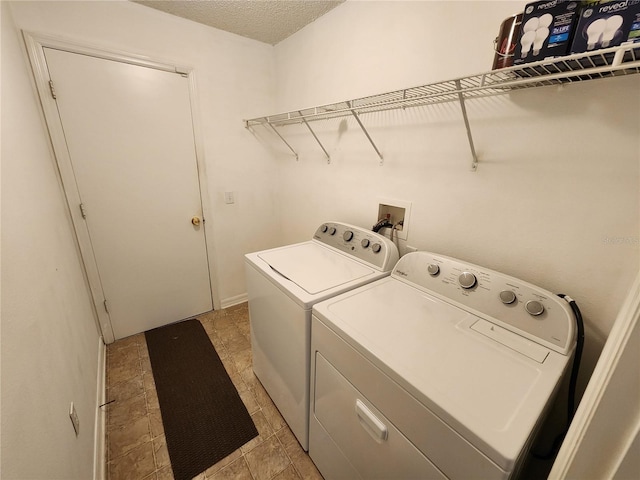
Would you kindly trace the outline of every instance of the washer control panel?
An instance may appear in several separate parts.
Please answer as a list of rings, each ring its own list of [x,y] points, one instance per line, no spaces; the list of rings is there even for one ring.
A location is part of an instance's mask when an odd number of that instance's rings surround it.
[[[389,239],[370,230],[339,222],[327,222],[319,226],[313,237],[314,240],[339,250],[344,253],[355,257],[382,271],[390,271],[398,261],[399,255],[396,245]]]
[[[495,271],[452,258],[427,252],[412,252],[402,257],[392,272],[392,276],[400,280],[485,319],[510,331],[548,347],[562,354],[569,354],[575,342],[575,319],[567,302],[553,293],[523,281]]]

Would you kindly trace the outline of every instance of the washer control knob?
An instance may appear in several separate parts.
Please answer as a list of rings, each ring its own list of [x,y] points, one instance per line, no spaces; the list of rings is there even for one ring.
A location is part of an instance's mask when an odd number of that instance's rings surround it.
[[[330,227],[328,231],[329,235],[335,235],[336,231],[336,228],[334,227]]]
[[[525,304],[525,308],[528,313],[533,316],[537,316],[541,315],[544,311],[544,307],[542,303],[536,300],[530,300]]]
[[[370,240],[365,238],[361,242],[361,246],[364,248],[368,248],[370,244]]]
[[[432,276],[437,276],[440,272],[440,267],[436,264],[429,264],[427,268],[428,273]]]
[[[328,230],[328,226],[325,224],[321,226],[321,231],[322,233],[326,233]]]
[[[346,230],[343,235],[343,239],[347,242],[351,241],[353,238],[354,234],[352,231]]]
[[[510,304],[514,303],[516,300],[516,294],[511,290],[504,290],[500,292],[499,296],[502,303],[507,305]]]
[[[476,285],[477,281],[476,276],[472,273],[466,271],[459,275],[458,280],[461,287],[465,289],[470,289],[474,287]]]
[[[377,243],[376,243],[372,245],[372,249],[374,253],[378,253],[380,252],[382,248],[381,244]]]

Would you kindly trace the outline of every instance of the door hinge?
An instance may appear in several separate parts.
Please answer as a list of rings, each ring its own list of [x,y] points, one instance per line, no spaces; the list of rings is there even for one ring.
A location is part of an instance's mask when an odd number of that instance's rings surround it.
[[[87,215],[86,210],[84,204],[81,203],[79,206],[81,214],[83,219],[86,219]]]
[[[54,85],[52,80],[48,81],[51,93],[53,99],[57,99],[57,96],[55,90]]]
[[[104,303],[104,308],[107,314],[110,314],[108,307],[107,301],[105,298]]]

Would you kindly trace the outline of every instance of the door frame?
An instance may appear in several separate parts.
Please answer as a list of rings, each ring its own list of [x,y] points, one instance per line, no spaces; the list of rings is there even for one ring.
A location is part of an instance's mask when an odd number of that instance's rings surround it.
[[[203,224],[212,300],[214,309],[220,309],[217,276],[214,272],[215,249],[213,243],[213,235],[207,235],[207,230],[213,231],[213,216],[210,206],[205,163],[203,137],[198,107],[195,73],[193,68],[128,52],[106,48],[58,36],[22,30],[22,34],[33,73],[35,83],[67,204],[90,292],[97,323],[105,343],[112,343],[115,339],[110,317],[104,306],[105,298],[97,264],[94,254],[88,229],[79,206],[81,202],[60,116],[49,83],[50,79],[43,48],[48,48],[146,67],[180,74],[188,78],[188,83],[192,124],[194,139],[199,192],[203,215],[206,220]]]

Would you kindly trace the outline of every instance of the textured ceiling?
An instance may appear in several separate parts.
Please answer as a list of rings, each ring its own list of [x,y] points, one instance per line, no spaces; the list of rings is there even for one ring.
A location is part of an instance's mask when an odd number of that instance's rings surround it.
[[[132,0],[137,3],[213,27],[273,45],[278,43],[345,1],[346,0]]]

